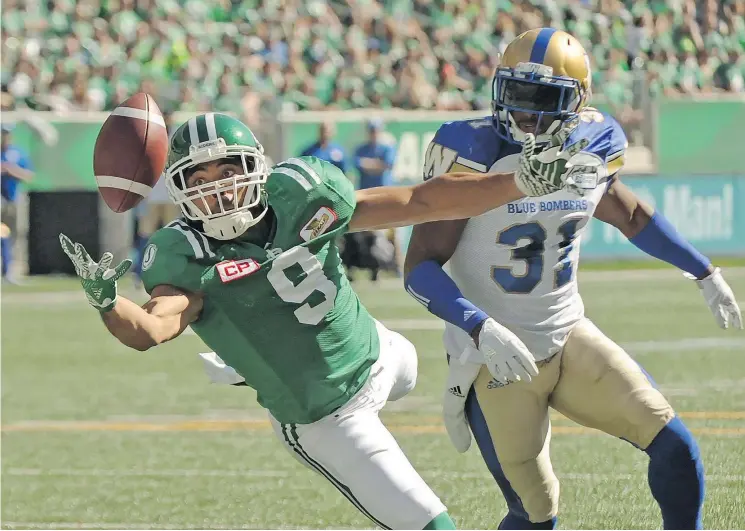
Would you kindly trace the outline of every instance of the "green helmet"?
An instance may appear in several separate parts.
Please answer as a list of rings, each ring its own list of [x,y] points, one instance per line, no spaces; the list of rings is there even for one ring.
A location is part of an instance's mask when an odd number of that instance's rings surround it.
[[[269,173],[262,147],[248,126],[237,119],[224,114],[208,113],[190,119],[174,132],[170,141],[168,161],[165,175],[167,188],[171,198],[187,219],[202,223],[203,231],[207,236],[222,240],[227,240],[235,238],[260,221],[266,213],[268,207],[263,188]],[[191,187],[187,187],[185,172],[202,163],[239,156],[243,167],[243,174]],[[230,207],[224,207],[221,195],[232,192],[235,200]],[[213,213],[205,199],[211,196],[217,200],[218,206]]]

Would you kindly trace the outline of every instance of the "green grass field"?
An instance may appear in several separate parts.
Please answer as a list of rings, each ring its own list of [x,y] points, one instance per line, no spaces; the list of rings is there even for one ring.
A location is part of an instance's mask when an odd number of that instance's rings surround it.
[[[110,337],[72,279],[39,279],[22,288],[4,289],[2,298],[2,524],[6,528],[368,528],[372,526],[329,483],[303,468],[277,443],[250,389],[209,385],[197,354],[204,346],[191,334],[146,353],[132,352]],[[669,269],[655,271],[581,272],[580,283],[589,316],[645,366],[699,438],[708,477],[705,527],[731,529],[745,526],[745,333],[718,329],[696,286]],[[445,502],[460,528],[495,528],[505,512],[505,504],[474,446],[465,456],[452,449],[439,419],[439,399],[445,375],[440,324],[412,301],[395,281],[387,280],[377,286],[357,284],[364,301],[378,319],[409,337],[419,349],[419,384],[409,397],[387,407],[383,417],[418,470]],[[561,482],[560,524],[561,528],[660,528],[659,512],[646,487],[646,456],[629,445],[556,416],[551,458]],[[741,302],[745,299],[745,269],[731,269],[725,273]]]

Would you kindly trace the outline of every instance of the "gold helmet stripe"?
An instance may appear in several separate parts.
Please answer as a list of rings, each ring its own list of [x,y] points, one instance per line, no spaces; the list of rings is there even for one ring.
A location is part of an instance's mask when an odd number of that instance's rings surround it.
[[[532,63],[543,63],[548,47],[550,40],[557,30],[553,28],[544,28],[539,31],[532,48],[529,61]]]

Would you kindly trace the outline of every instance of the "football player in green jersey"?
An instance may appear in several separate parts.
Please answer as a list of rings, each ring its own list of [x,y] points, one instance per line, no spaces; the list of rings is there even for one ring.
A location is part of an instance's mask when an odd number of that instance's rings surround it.
[[[356,192],[339,168],[313,157],[291,158],[269,169],[262,148],[248,127],[228,115],[209,113],[191,119],[172,134],[165,178],[169,194],[184,216],[153,234],[143,254],[142,281],[151,298],[142,307],[117,294],[116,281],[129,269],[129,260],[111,269],[112,255],[106,252],[99,262],[92,260],[83,247],[60,235],[64,250],[73,261],[90,303],[99,310],[107,330],[124,344],[141,351],[175,338],[190,325],[200,338],[258,394],[258,402],[267,409],[277,437],[300,462],[324,476],[362,512],[381,528],[426,529],[454,528],[444,505],[421,479],[377,415],[386,402],[404,397],[414,386],[418,367],[414,346],[399,334],[387,330],[368,313],[346,279],[335,241],[344,231],[393,227],[440,219],[471,217],[523,196],[512,174],[450,174],[410,187],[387,187]]]

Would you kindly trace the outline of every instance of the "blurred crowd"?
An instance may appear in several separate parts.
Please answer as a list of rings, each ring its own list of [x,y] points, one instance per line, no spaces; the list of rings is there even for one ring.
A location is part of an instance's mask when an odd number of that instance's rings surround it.
[[[619,108],[630,104],[638,81],[655,96],[745,91],[745,0],[344,0],[50,0],[4,0],[2,14],[2,105],[5,110],[19,107],[106,110],[140,89],[155,94],[165,111],[233,110],[249,114],[270,105],[306,110],[374,107],[457,110],[489,108],[491,77],[500,53],[511,39],[526,29],[549,25],[575,34],[589,50],[594,68],[593,89]]]

